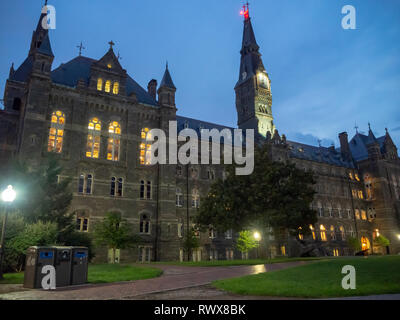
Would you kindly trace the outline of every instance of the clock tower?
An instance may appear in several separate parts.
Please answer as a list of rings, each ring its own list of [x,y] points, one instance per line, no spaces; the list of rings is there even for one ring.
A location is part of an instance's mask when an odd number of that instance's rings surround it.
[[[246,4],[241,12],[244,17],[244,26],[241,56],[239,79],[235,87],[236,97],[236,107],[238,115],[238,127],[242,129],[253,129],[261,136],[266,137],[269,131],[273,136],[275,129],[272,113],[272,99],[270,81],[269,76],[264,67],[259,51],[259,47],[256,41],[250,17],[248,4]]]

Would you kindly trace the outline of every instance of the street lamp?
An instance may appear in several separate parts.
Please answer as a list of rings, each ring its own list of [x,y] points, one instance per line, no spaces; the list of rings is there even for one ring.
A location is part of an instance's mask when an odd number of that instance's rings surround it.
[[[6,206],[4,218],[3,217],[2,231],[0,243],[0,279],[3,279],[2,266],[4,258],[4,246],[7,218],[10,204],[14,201],[16,197],[16,193],[11,185],[9,185],[6,190],[3,191],[1,195],[2,201],[5,202],[5,206]]]
[[[257,260],[259,257],[259,242],[261,238],[261,234],[259,232],[255,231],[253,235],[255,240],[257,241]]]

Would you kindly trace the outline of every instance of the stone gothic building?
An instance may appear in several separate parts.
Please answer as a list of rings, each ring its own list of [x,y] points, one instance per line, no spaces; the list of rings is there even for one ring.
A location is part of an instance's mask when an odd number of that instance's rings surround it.
[[[146,133],[153,128],[162,128],[168,135],[169,121],[178,121],[178,131],[190,127],[198,132],[202,129],[234,129],[223,126],[177,115],[175,100],[176,89],[167,66],[164,76],[159,85],[156,80],[150,80],[146,91],[125,70],[114,53],[112,41],[108,51],[99,59],[78,56],[56,68],[53,67],[54,56],[48,31],[41,27],[42,15],[33,34],[27,58],[17,69],[11,66],[4,93],[4,109],[0,111],[0,159],[2,166],[14,158],[25,161],[31,166],[37,166],[49,152],[57,156],[64,168],[62,179],[68,176],[74,178],[71,186],[74,196],[70,210],[76,214],[77,229],[83,232],[90,232],[95,224],[108,212],[116,211],[133,224],[143,240],[138,249],[118,252],[119,261],[187,260],[183,250],[183,237],[191,225],[201,199],[215,179],[224,177],[223,165],[148,165],[146,156],[152,147],[146,141]],[[362,244],[362,248],[374,252],[383,250],[373,246],[373,239],[381,233],[392,243],[383,252],[400,253],[400,163],[397,150],[388,132],[383,137],[375,137],[370,128],[368,135],[358,133],[349,141],[346,131],[339,134],[340,148],[317,147],[289,141],[276,130],[273,117],[270,79],[262,60],[248,12],[245,17],[239,76],[235,89],[238,127],[244,129],[255,129],[259,137],[272,145],[273,157],[281,161],[293,161],[299,168],[312,169],[317,177],[316,194],[313,206],[318,212],[318,223],[313,226],[309,241],[318,244],[320,254],[341,255],[353,254],[346,241],[347,237],[357,237]],[[234,246],[235,235],[228,231],[222,235],[211,229],[206,233],[198,233],[201,245],[189,258],[196,260],[241,258]],[[263,255],[299,255],[307,248],[306,239],[294,239],[264,234],[270,246],[261,250]],[[106,250],[99,250],[96,255],[99,260],[108,258]]]

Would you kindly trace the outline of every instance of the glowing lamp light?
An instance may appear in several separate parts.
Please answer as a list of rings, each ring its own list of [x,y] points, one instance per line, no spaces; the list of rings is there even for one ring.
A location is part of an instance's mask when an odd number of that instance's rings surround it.
[[[397,235],[397,236],[400,241],[400,234]]]
[[[6,190],[3,191],[1,195],[2,200],[5,202],[12,202],[14,201],[16,197],[16,193],[11,185],[9,185]]]
[[[254,237],[256,241],[259,241],[261,238],[261,236],[259,232],[254,232]]]

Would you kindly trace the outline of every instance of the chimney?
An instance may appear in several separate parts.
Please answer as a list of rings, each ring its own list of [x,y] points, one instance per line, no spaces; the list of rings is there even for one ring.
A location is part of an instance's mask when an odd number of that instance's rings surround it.
[[[156,100],[157,86],[157,80],[153,79],[148,83],[148,92],[153,99]]]
[[[348,140],[348,136],[347,132],[343,132],[339,134],[340,146],[342,155],[344,159],[349,160],[351,159],[351,154],[349,145]]]

